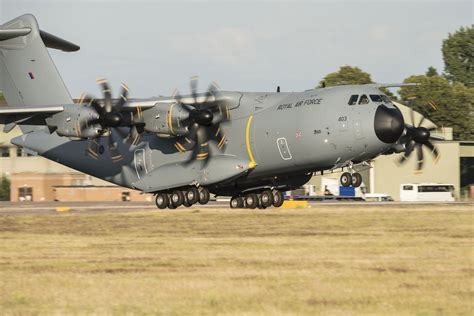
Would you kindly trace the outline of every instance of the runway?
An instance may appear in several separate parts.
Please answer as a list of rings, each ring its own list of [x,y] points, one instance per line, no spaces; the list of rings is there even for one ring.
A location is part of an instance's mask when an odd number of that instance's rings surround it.
[[[229,209],[229,202],[225,200],[212,201],[205,205],[196,204],[189,208],[181,207],[175,210],[159,210],[153,202],[0,202],[0,216],[44,215],[57,215],[61,209],[67,209],[66,213],[72,213],[81,215],[108,212],[117,213],[125,213],[149,211],[152,212],[177,212],[189,210],[204,209],[218,209],[224,211],[239,211],[234,209]],[[474,206],[474,202],[373,202],[333,201],[309,201],[307,210],[317,210],[321,208],[328,209],[338,209],[342,207],[349,210],[354,209],[360,210],[361,207],[368,210],[385,209],[411,209],[415,210],[418,208],[429,209],[430,206],[437,207],[444,205],[450,207],[470,205]],[[279,209],[271,207],[264,210],[256,209],[247,211],[264,212],[269,212],[276,211]]]

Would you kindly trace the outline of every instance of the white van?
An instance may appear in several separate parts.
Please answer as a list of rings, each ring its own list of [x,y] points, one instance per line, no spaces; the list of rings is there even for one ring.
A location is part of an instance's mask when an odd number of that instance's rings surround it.
[[[420,184],[412,183],[408,184],[401,184],[400,189],[400,201],[431,201],[450,202],[455,201],[454,196],[454,185],[452,184],[425,183]]]

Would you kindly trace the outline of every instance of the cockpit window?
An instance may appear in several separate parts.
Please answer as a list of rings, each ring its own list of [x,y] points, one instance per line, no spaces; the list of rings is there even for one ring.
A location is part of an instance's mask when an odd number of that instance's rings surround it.
[[[391,103],[390,99],[385,95],[381,95],[380,97],[382,98],[385,103]]]
[[[359,95],[352,95],[349,100],[348,104],[351,105],[355,105],[357,102]]]
[[[371,98],[372,102],[383,102],[382,97],[379,95],[370,95],[370,100]]]
[[[364,94],[365,95],[362,95],[360,99],[358,104],[360,105],[363,104],[368,104],[369,102],[369,101],[368,97]]]

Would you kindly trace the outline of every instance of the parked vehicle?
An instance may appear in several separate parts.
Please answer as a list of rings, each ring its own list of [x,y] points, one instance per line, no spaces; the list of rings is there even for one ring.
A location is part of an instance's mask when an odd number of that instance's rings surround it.
[[[395,200],[389,195],[385,193],[366,193],[364,196],[364,200],[368,202],[390,202]]]
[[[442,202],[455,201],[454,196],[454,184],[423,183],[419,184],[413,183],[407,184],[401,184],[400,189],[400,201],[438,201]]]

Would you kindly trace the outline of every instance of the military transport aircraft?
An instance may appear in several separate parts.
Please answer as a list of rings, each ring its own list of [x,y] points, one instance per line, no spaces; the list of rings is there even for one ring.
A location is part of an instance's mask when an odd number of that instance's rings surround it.
[[[59,163],[118,185],[155,194],[157,207],[161,209],[207,203],[211,193],[221,196],[231,196],[231,208],[281,206],[283,202],[282,192],[306,184],[314,172],[346,168],[340,179],[341,185],[358,187],[362,182],[362,176],[354,170],[356,165],[365,164],[379,155],[404,152],[401,163],[415,150],[418,158],[417,169],[421,170],[423,163],[422,146],[427,146],[436,159],[438,151],[430,141],[432,128],[421,127],[424,119],[417,123],[406,124],[400,110],[379,89],[380,85],[350,85],[308,90],[296,93],[270,92],[257,93],[221,91],[212,83],[206,93],[198,93],[197,78],[191,78],[190,95],[182,95],[176,92],[170,97],[154,97],[146,99],[128,99],[128,88],[124,83],[116,99],[106,80],[98,80],[103,95],[100,99],[84,94],[77,104],[74,103],[49,54],[46,47],[70,52],[79,50],[79,46],[39,29],[35,16],[26,14],[0,26],[0,88],[4,93],[8,106],[0,109],[0,123],[5,124],[4,132],[10,132],[16,125],[21,128],[23,135],[12,139],[12,143]]]

